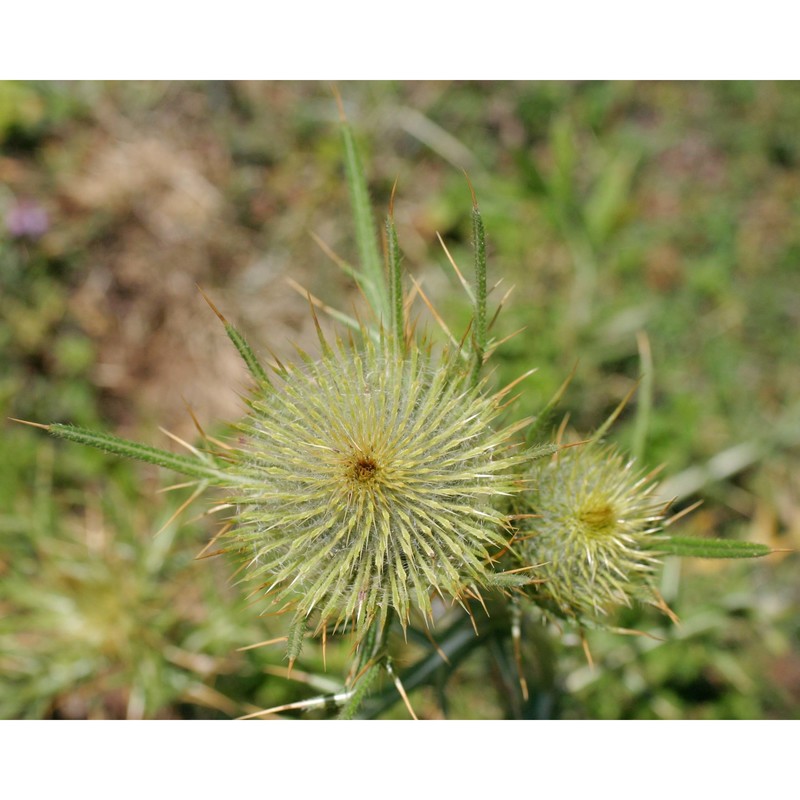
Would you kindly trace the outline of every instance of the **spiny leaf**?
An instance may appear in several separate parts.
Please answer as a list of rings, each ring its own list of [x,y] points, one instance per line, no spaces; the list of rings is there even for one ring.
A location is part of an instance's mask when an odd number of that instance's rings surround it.
[[[654,547],[660,552],[671,555],[702,558],[754,558],[766,556],[772,553],[772,549],[765,545],[757,543],[744,541],[688,537],[684,536],[671,536],[654,542]]]
[[[287,653],[290,668],[300,654],[308,627],[308,623],[306,617],[300,617],[293,621],[288,632]]]
[[[486,311],[487,299],[485,230],[474,191],[470,182],[473,203],[472,218],[472,232],[474,252],[475,276],[475,308],[474,313],[475,323],[473,329],[474,362],[473,367],[473,384],[476,384],[483,364],[487,341],[487,328]]]
[[[242,334],[228,321],[202,289],[197,286],[203,297],[213,311],[222,323],[229,338],[236,348],[252,376],[259,383],[265,385],[271,385],[267,375],[257,358],[254,352]]]
[[[500,589],[509,589],[521,587],[529,585],[532,581],[533,576],[530,574],[519,574],[497,573],[491,578],[490,586]]]
[[[226,324],[225,329],[229,338],[236,348],[254,379],[261,384],[270,385],[270,382],[265,371],[247,342],[241,334],[231,324]]]
[[[231,480],[228,476],[211,466],[194,459],[104,433],[97,432],[66,424],[52,424],[44,427],[54,436],[81,444],[91,446],[112,454],[145,462],[170,469],[183,474],[217,483]]]
[[[393,213],[394,188],[389,213],[386,222],[388,267],[389,265],[389,286],[391,298],[392,324],[391,330],[398,346],[404,349],[405,337],[401,264],[401,255]]]

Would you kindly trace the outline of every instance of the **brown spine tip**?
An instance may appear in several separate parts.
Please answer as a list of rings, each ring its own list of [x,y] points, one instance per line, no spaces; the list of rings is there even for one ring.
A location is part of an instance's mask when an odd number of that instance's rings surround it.
[[[182,394],[181,399],[183,403],[186,410],[190,416],[192,420],[194,425],[201,437],[205,440],[209,439],[199,422],[192,408],[186,399]]]
[[[347,120],[344,108],[340,93],[336,84],[332,82],[331,87],[331,91],[333,95],[336,102],[341,122],[346,124]]]
[[[389,207],[389,218],[393,220],[394,204],[395,196],[399,178],[395,178],[391,192],[390,196]]]
[[[22,424],[38,428],[49,431],[50,429],[50,425],[47,425],[15,418],[8,417],[9,420]]]
[[[473,207],[474,210],[478,211],[478,205],[475,191],[468,174],[465,168],[463,171],[469,187],[472,199]]]
[[[584,445],[590,444],[594,441],[591,439],[587,439],[579,441],[573,442],[566,444],[558,444],[559,451],[567,449]]]
[[[195,284],[199,292],[200,292],[204,299],[212,310],[224,325],[227,327],[228,323],[226,319],[211,300],[199,284]]]

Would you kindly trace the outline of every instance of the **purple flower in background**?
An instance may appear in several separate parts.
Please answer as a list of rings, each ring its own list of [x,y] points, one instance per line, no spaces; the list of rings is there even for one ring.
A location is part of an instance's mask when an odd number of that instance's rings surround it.
[[[47,232],[49,225],[49,220],[46,210],[36,202],[23,200],[13,204],[10,209],[6,212],[5,219],[6,228],[12,237],[19,238],[37,239]]]

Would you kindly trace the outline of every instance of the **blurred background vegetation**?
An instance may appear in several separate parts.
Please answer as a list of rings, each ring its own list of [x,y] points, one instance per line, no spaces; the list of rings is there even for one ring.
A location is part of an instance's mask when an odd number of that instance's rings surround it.
[[[470,315],[435,238],[440,232],[459,265],[469,265],[470,196],[462,171],[467,170],[478,196],[489,236],[491,275],[516,288],[494,331],[499,338],[525,328],[493,358],[498,383],[538,366],[513,414],[535,414],[578,363],[560,410],[583,433],[599,425],[640,378],[642,331],[652,351],[653,400],[641,458],[646,467],[664,465],[664,499],[677,498],[676,510],[705,501],[680,523],[680,533],[750,539],[787,551],[800,547],[800,138],[800,85],[793,83],[424,83],[343,83],[339,88],[370,175],[372,196],[382,215],[397,177],[395,213],[406,265],[455,329],[462,331]],[[194,286],[199,283],[258,348],[291,358],[294,343],[314,348],[307,302],[285,279],[346,310],[360,299],[316,241],[346,258],[356,258],[331,87],[314,83],[26,83],[0,82],[0,409],[3,417],[75,423],[166,446],[158,425],[190,440],[198,437],[186,404],[209,433],[240,416],[247,379],[233,349]],[[188,490],[164,491],[172,477],[4,421],[0,438],[0,718],[229,717],[339,689],[349,657],[347,642],[329,647],[324,671],[319,644],[309,643],[288,681],[281,648],[239,648],[284,634],[280,618],[264,616],[232,577],[234,566],[221,558],[195,559],[217,529],[206,497],[180,511]],[[592,670],[575,633],[525,622],[523,654],[532,700],[522,706],[510,699],[507,647],[490,633],[455,670],[433,669],[410,695],[421,717],[700,718],[797,718],[800,711],[800,586],[797,556],[783,551],[755,562],[666,561],[660,590],[682,621],[676,627],[650,610],[628,609],[616,623],[648,636],[591,632]],[[615,427],[611,437],[628,449],[637,443],[635,399]],[[407,715],[388,685],[371,708],[386,717]]]

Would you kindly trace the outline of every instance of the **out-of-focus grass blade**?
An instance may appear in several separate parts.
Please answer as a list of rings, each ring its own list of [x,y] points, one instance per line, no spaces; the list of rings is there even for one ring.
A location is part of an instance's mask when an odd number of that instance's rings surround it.
[[[631,187],[639,160],[639,153],[627,151],[619,152],[606,166],[599,176],[597,182],[585,204],[584,213],[585,224],[592,241],[597,247],[606,242],[623,213],[631,194]]]
[[[642,330],[637,336],[638,347],[640,358],[640,381],[637,401],[634,432],[633,437],[632,454],[637,461],[641,462],[644,455],[646,439],[653,399],[653,364],[651,347],[646,333]]]
[[[539,434],[540,435],[548,423],[555,408],[560,401],[573,378],[577,370],[577,362],[568,376],[545,407],[535,418],[533,422],[526,431],[526,443],[531,444]]]
[[[355,273],[355,277],[377,316],[388,323],[391,313],[376,227],[374,222],[365,173],[362,166],[353,134],[340,103],[342,140],[345,152],[345,168],[355,228],[356,239],[361,269]]]

